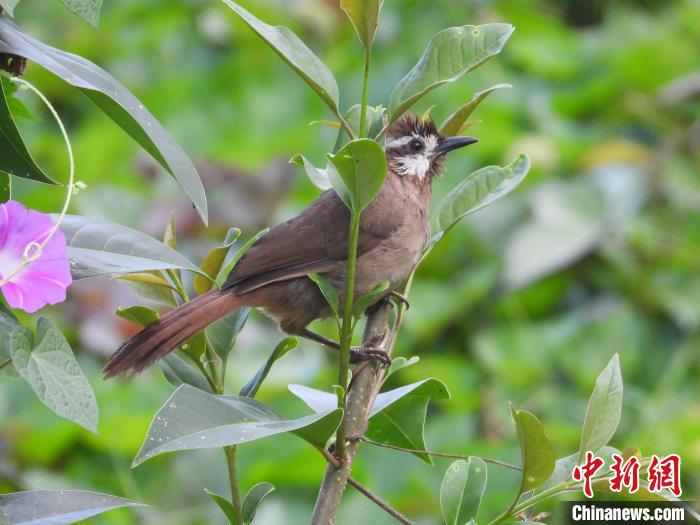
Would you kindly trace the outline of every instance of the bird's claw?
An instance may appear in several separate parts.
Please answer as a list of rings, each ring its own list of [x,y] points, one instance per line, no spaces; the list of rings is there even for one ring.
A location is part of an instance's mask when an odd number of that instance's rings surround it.
[[[365,361],[375,360],[380,362],[385,368],[391,364],[391,358],[385,349],[362,345],[364,346],[355,346],[350,348],[350,364],[356,364]]]
[[[402,294],[398,292],[394,291],[393,291],[391,292],[390,292],[389,296],[393,297],[398,300],[397,301],[401,303],[405,306],[406,310],[410,309],[410,303],[408,299]]]

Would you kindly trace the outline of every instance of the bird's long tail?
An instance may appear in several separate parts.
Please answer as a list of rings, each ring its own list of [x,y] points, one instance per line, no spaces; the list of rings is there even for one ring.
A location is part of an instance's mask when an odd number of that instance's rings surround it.
[[[105,379],[123,373],[134,375],[144,370],[175,349],[198,332],[243,306],[239,297],[230,291],[223,292],[215,289],[192,300],[172,310],[124,343],[111,357],[103,370]]]

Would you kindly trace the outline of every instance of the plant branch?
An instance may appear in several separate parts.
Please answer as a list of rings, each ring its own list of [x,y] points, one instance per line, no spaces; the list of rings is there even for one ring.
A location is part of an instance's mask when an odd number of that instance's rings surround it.
[[[487,463],[489,463],[505,467],[513,470],[520,471],[523,469],[515,465],[495,459],[472,455],[454,454],[438,452],[426,450],[411,449],[383,443],[372,440],[362,435],[358,440],[373,445],[394,450],[406,452],[424,454],[439,457],[459,459],[463,459],[467,460],[470,458],[476,457]]]
[[[1,363],[0,364],[0,370],[4,368],[10,364],[12,363],[12,359],[7,359],[7,360]]]
[[[368,85],[371,56],[371,49],[368,45],[365,50],[364,62],[363,85],[362,98],[360,110],[360,115],[359,136],[364,138],[367,134],[367,122],[366,113],[368,102]]]
[[[243,525],[242,504],[241,506],[240,492],[237,479],[236,456],[236,446],[236,445],[223,447],[226,457],[231,493],[231,501],[235,511],[235,516],[237,521],[237,525]]]
[[[345,415],[347,436],[359,436],[365,432],[370,411],[383,380],[386,371],[378,363],[368,362],[367,366],[359,366],[354,370],[352,383],[348,390]],[[311,525],[329,525],[333,523],[348,479],[358,442],[354,440],[347,445],[345,460],[342,464],[335,459],[327,465],[316,503],[311,521]],[[364,343],[381,339],[381,345],[390,355],[392,348],[391,339],[387,325],[388,312],[391,307],[388,302],[382,302],[369,313],[363,336]]]
[[[380,498],[372,493],[372,492],[360,484],[352,477],[348,477],[348,483],[365,496],[401,523],[405,525],[414,525],[413,523],[400,513],[394,509]]]

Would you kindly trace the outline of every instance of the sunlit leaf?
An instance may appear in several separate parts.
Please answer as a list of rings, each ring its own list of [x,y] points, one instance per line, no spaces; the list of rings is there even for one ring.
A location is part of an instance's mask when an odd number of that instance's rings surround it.
[[[440,125],[439,130],[440,134],[444,136],[451,136],[458,135],[461,131],[467,120],[479,104],[495,90],[503,88],[511,88],[512,84],[498,84],[476,93],[470,101],[451,115]]]
[[[116,315],[141,327],[147,326],[156,321],[159,317],[158,312],[151,308],[143,306],[137,305],[125,308],[120,308],[116,311]]]
[[[614,434],[619,423],[622,408],[623,386],[618,354],[615,354],[596,380],[596,384],[589,400],[581,437],[579,453],[579,463],[583,458],[587,451],[596,452],[607,443]]]
[[[6,81],[4,77],[0,83],[0,171],[12,175],[49,184],[56,184],[54,180],[47,176],[41,168],[36,164],[28,150],[17,128],[10,110],[8,99],[9,95],[6,90]],[[2,44],[2,24],[4,19],[0,16],[0,52]]]
[[[238,520],[237,519],[235,510],[231,502],[226,498],[207,489],[204,489],[205,493],[209,495],[212,499],[222,511],[227,518],[229,525],[236,525]]]
[[[334,113],[338,113],[339,96],[338,85],[333,75],[326,65],[299,39],[297,35],[287,28],[282,26],[272,26],[265,23],[255,17],[236,3],[230,0],[223,0],[246,24],[290,66],[326,103]]]
[[[129,500],[101,493],[75,490],[38,490],[34,491],[19,492],[0,495],[0,513],[6,517],[9,524],[16,525],[65,525],[75,523],[110,510],[123,507],[145,507],[145,505]]]
[[[371,48],[374,39],[378,24],[379,14],[384,0],[340,0],[340,6],[346,12],[354,27],[362,44],[367,48]]]
[[[215,280],[217,287],[221,287],[231,271],[236,264],[249,248],[255,244],[259,239],[269,231],[269,228],[262,230],[246,242],[226,263],[219,272]]]
[[[266,362],[258,371],[250,381],[240,390],[239,395],[254,398],[258,390],[269,373],[274,363],[289,352],[298,346],[299,340],[295,337],[285,337],[280,343],[279,342]]]
[[[96,29],[99,25],[100,15],[103,0],[62,0],[68,9],[81,18]]]
[[[334,155],[329,155],[328,175],[334,189],[349,208],[358,213],[368,206],[380,190],[386,176],[387,165],[383,148],[375,141],[363,138],[349,142]]]
[[[468,461],[458,460],[452,463],[448,468],[442,482],[440,492],[440,503],[444,519],[447,525],[464,525],[476,517],[485,490],[487,479],[487,467],[484,461],[477,457],[470,457]]]
[[[139,295],[144,298],[162,305],[169,306],[175,306],[177,303],[173,294],[178,292],[175,288],[157,272],[137,272],[118,276],[117,279],[123,282]]]
[[[101,275],[134,273],[152,270],[181,268],[199,272],[197,266],[182,255],[159,241],[139,231],[117,224],[79,216],[67,215],[61,225],[61,230],[64,234],[68,243],[68,255],[71,262],[71,272],[74,279],[79,279]]]
[[[418,63],[413,68],[396,86],[391,94],[389,106],[390,121],[394,121],[417,101],[430,91],[446,83],[456,81],[469,71],[501,51],[514,29],[510,24],[487,24],[479,26],[452,27],[439,32],[433,37]]]
[[[292,163],[302,168],[305,172],[313,184],[322,190],[326,190],[332,187],[331,183],[328,177],[327,169],[316,168],[306,157],[300,154],[296,154],[290,161]]]
[[[545,433],[540,421],[532,414],[524,410],[517,410],[510,404],[511,414],[515,427],[521,453],[522,467],[522,475],[519,494],[535,489],[544,483],[551,475],[554,469],[556,460],[551,442]]]
[[[319,274],[309,274],[309,278],[316,284],[324,297],[333,314],[336,319],[339,317],[339,297],[335,287],[326,276]]]
[[[98,66],[83,58],[46,45],[24,33],[21,29],[5,17],[0,17],[0,53],[10,53],[25,57],[78,88],[110,118],[125,131],[149,153],[178,181],[194,204],[203,221],[207,223],[207,212],[206,199],[203,186],[194,166],[188,157],[166,130],[140,102],[140,101],[112,76]]]
[[[447,231],[467,215],[481,209],[507,194],[518,186],[527,174],[530,167],[530,159],[525,155],[519,155],[514,162],[505,167],[491,166],[482,168],[471,174],[455,187],[439,204],[433,219],[434,229],[437,233]]]
[[[215,284],[214,280],[217,276],[223,265],[231,247],[241,234],[241,230],[237,228],[230,228],[224,241],[221,245],[211,250],[200,265],[201,270],[206,275],[195,275],[193,284],[196,292],[200,294],[206,293],[213,288]]]
[[[269,494],[275,490],[275,486],[270,483],[264,481],[253,486],[244,497],[242,505],[242,512],[244,524],[249,525],[253,522],[258,508],[262,500]]]
[[[95,397],[91,387],[75,358],[71,349],[63,335],[48,318],[42,317],[38,320],[36,337],[29,328],[22,326],[16,327],[11,336],[11,349],[13,365],[22,378],[30,384],[39,399],[56,414],[74,422],[97,434],[98,409]]]
[[[316,446],[322,446],[336,429],[342,417],[342,410],[338,409],[290,420],[284,419],[269,407],[251,398],[234,396],[216,396],[187,385],[181,385],[156,413],[143,444],[133,463],[134,467],[156,455],[181,450],[221,447],[238,444],[286,432],[293,432]]]
[[[420,359],[419,356],[413,356],[408,359],[402,356],[397,357],[393,358],[391,364],[387,370],[385,378],[387,378],[402,369],[417,363]]]

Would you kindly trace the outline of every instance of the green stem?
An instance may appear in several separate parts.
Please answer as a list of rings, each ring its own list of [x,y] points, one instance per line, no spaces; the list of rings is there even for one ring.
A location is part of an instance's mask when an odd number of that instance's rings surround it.
[[[359,233],[360,213],[351,210],[351,217],[345,290],[343,316],[340,338],[339,384],[342,388],[338,392],[338,406],[344,409],[348,382],[350,349],[352,338],[352,316],[354,296],[357,250]],[[336,438],[336,448],[338,457],[342,460],[346,453],[346,421],[344,416],[337,431]]]
[[[0,370],[4,368],[10,364],[12,363],[12,359],[9,359],[1,363],[0,364]]]
[[[367,134],[367,121],[366,114],[368,102],[368,84],[370,68],[371,48],[367,47],[365,50],[364,65],[363,84],[362,99],[360,111],[360,119],[359,136],[364,138]]]
[[[74,190],[74,178],[75,166],[72,148],[67,132],[63,123],[55,109],[43,93],[30,83],[18,77],[10,77],[11,81],[16,83],[29,89],[37,95],[46,106],[56,121],[59,127],[65,143],[68,155],[69,167],[69,180],[67,186],[68,189],[62,210],[53,227],[41,243],[32,242],[25,247],[23,260],[11,273],[0,280],[0,286],[7,284],[13,278],[20,273],[30,264],[36,260],[41,256],[43,249],[55,234],[66,216]]]
[[[226,456],[229,479],[231,491],[231,501],[235,511],[235,516],[237,521],[237,525],[243,525],[242,504],[241,506],[240,493],[237,479],[236,456],[236,445],[223,447]]]

